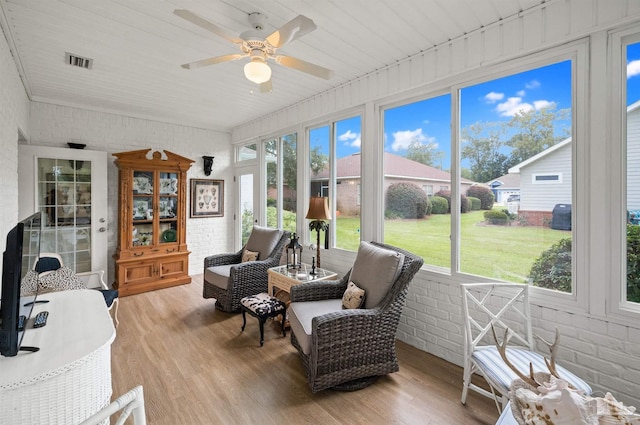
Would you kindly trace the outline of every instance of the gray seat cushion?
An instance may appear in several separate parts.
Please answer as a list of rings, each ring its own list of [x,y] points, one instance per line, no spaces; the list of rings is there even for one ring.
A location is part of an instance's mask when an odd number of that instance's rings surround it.
[[[210,267],[205,270],[204,276],[204,280],[209,283],[214,285],[222,289],[227,289],[228,287],[231,267],[237,264],[229,264],[223,265]]]
[[[295,335],[304,353],[308,355],[311,351],[312,318],[335,312],[342,311],[342,303],[341,299],[329,299],[329,300],[298,302],[292,302],[289,307],[288,314],[291,330]]]
[[[259,260],[263,260],[267,259],[276,246],[282,235],[283,231],[279,229],[268,228],[254,225],[250,236],[246,244],[245,249],[259,253],[258,258]]]
[[[365,290],[365,299],[363,307],[367,309],[374,308],[381,302],[400,273],[401,267],[404,261],[404,255],[398,252],[378,247],[363,240],[360,244],[351,274],[350,279],[359,287]]]

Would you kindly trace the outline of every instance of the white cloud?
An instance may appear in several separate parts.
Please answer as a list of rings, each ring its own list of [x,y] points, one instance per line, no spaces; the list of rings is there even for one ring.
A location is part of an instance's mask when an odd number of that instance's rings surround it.
[[[627,78],[630,78],[637,75],[640,75],[640,60],[632,60],[634,61],[630,61],[627,65]]]
[[[536,100],[538,101],[534,101],[533,104],[536,110],[539,110],[544,108],[551,107],[555,106],[555,102],[550,101],[546,100]]]
[[[502,116],[512,117],[513,116],[520,112],[527,112],[533,110],[534,106],[528,103],[522,101],[522,97],[509,97],[506,101],[497,105],[496,110]]]
[[[533,89],[539,88],[541,85],[541,83],[540,82],[536,80],[533,80],[525,84],[525,88],[530,90]]]
[[[484,98],[487,103],[494,103],[504,98],[504,93],[491,92],[486,95],[485,96]]]
[[[525,90],[521,90],[516,93],[518,95],[516,96],[523,97],[524,97],[526,93],[526,91]]]
[[[393,141],[391,147],[394,152],[399,150],[406,149],[412,142],[417,141],[422,143],[435,140],[435,138],[427,138],[423,133],[422,127],[412,131],[408,130],[395,132],[393,134]]]
[[[338,140],[346,143],[345,144],[345,145],[353,147],[360,147],[361,145],[361,134],[359,133],[354,133],[350,130],[346,131],[348,132],[342,134],[338,136]]]

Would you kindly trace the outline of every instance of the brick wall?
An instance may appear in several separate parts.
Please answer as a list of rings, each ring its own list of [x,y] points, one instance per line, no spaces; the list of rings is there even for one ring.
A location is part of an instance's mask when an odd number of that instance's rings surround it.
[[[171,124],[125,116],[35,102],[31,102],[30,114],[31,144],[60,147],[66,147],[67,142],[72,141],[87,144],[86,148],[110,153],[140,149],[167,150],[189,158],[195,161],[188,173],[188,178],[208,178],[225,180],[224,217],[188,219],[189,208],[187,204],[187,243],[190,251],[189,270],[191,275],[202,273],[204,257],[214,253],[229,252],[233,247],[233,211],[234,201],[233,178],[233,153],[228,133]],[[114,280],[114,264],[110,256],[115,253],[117,241],[117,169],[110,155],[108,165],[108,221],[109,243],[108,247],[109,263],[109,282]],[[204,175],[202,155],[214,156],[212,174],[208,177]]]

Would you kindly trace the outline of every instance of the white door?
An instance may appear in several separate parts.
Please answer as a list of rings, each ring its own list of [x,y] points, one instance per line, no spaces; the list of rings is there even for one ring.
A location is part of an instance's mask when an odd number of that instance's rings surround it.
[[[259,211],[258,190],[258,174],[255,166],[236,167],[235,180],[237,204],[235,218],[236,223],[235,240],[236,249],[240,249],[246,242],[250,234],[254,224],[258,224]]]
[[[61,254],[64,265],[79,273],[94,270],[107,270],[107,153],[100,151],[19,145],[19,214],[21,218],[40,211],[43,218],[43,231],[41,237],[41,252],[53,252]]]

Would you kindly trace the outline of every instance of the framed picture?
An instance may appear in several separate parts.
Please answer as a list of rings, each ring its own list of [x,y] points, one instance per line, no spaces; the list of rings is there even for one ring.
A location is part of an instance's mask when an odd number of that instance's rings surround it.
[[[190,218],[206,217],[222,217],[224,214],[224,180],[190,179],[191,199]]]

